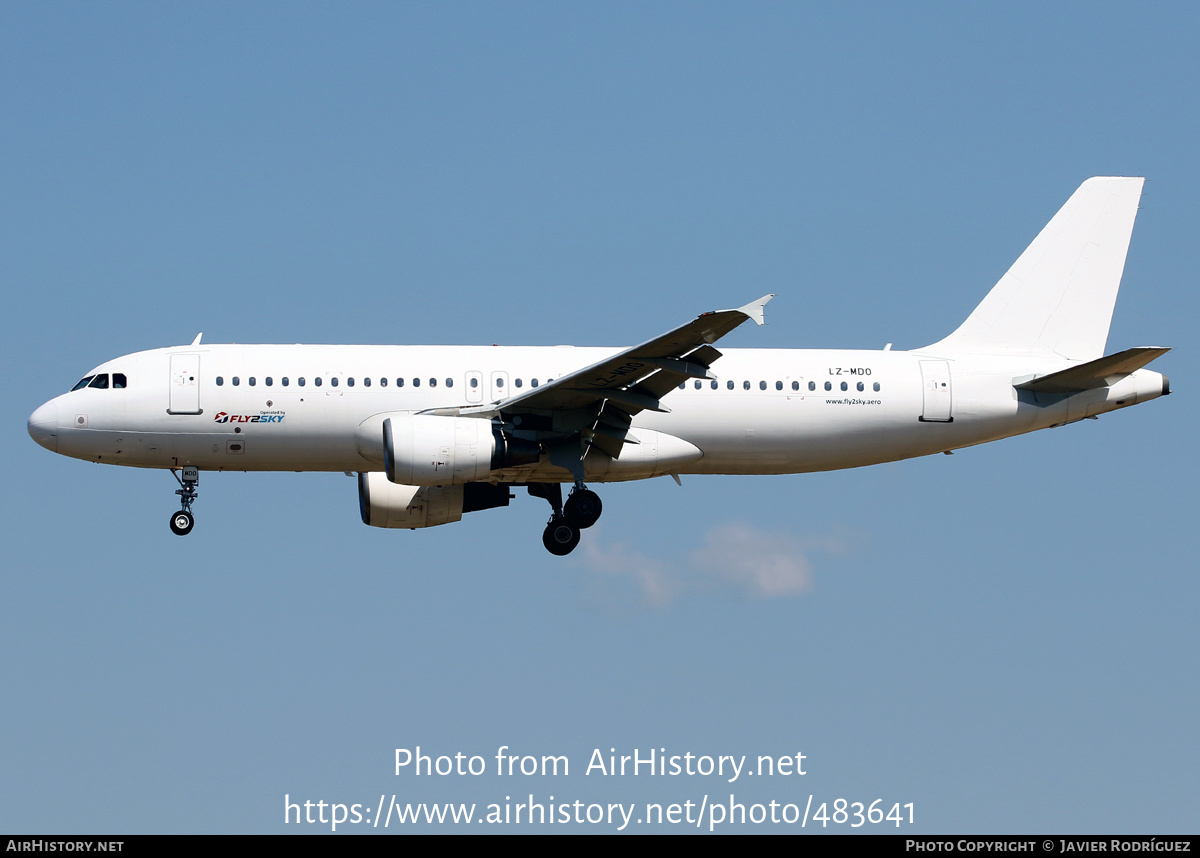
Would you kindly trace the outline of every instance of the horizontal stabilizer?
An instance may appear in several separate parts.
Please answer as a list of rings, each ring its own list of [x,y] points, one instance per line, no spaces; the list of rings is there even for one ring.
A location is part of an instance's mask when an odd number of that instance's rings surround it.
[[[1043,376],[1036,376],[1027,380],[1014,380],[1014,387],[1021,390],[1048,393],[1071,393],[1110,386],[1126,376],[1143,367],[1171,349],[1163,347],[1136,347]]]

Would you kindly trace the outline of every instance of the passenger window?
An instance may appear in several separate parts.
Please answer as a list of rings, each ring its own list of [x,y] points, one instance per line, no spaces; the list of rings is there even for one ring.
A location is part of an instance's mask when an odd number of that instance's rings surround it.
[[[217,376],[215,380],[216,385],[219,386],[223,386],[224,382],[224,380],[222,376]]]
[[[402,378],[397,378],[396,382],[396,386],[401,388],[404,387],[404,379]]]
[[[249,377],[248,382],[249,386],[256,386],[256,378],[254,377]]]
[[[348,377],[346,382],[348,387],[353,387],[355,382],[353,377]]]
[[[876,381],[873,385],[873,389],[876,393],[880,391],[880,383]]]
[[[531,387],[536,388],[540,385],[539,384],[538,379],[534,378],[535,379],[531,379]]]
[[[840,387],[841,391],[846,391],[848,390],[848,386],[847,382],[841,382]]]
[[[236,376],[235,376],[233,377],[232,378],[232,385],[235,386],[240,386],[240,378]]]
[[[775,385],[777,391],[781,391],[783,388],[783,384],[781,381],[777,381]]]
[[[469,384],[472,389],[477,389],[479,381],[477,377],[471,377],[469,380]]]
[[[339,382],[338,376],[334,376],[330,378],[330,383],[332,387],[337,387]]]
[[[743,386],[744,390],[750,390],[751,388],[751,381],[748,380],[744,381]]]
[[[815,381],[810,381],[808,385],[808,389],[810,392],[816,390],[816,385]]]
[[[832,390],[832,386],[831,382],[827,381],[824,383],[824,387],[825,391],[830,391]]]
[[[712,380],[710,385],[712,390],[717,390],[719,386],[718,382],[716,380]]]
[[[112,385],[114,389],[122,389],[126,388],[127,384],[125,375],[120,373],[114,373],[112,376]]]
[[[437,386],[437,382],[436,378],[430,378],[429,381],[429,385],[431,388]]]
[[[281,386],[285,387],[289,386],[289,378],[287,377],[282,377],[281,382]]]
[[[734,390],[735,384],[733,380],[728,380],[727,383],[727,389],[730,390]]]
[[[380,382],[380,386],[382,387],[386,387],[388,382],[386,377],[381,377]]]
[[[370,377],[364,377],[363,385],[366,387],[370,387],[371,385],[371,381]]]
[[[795,391],[799,391],[800,387],[799,382],[797,381],[793,381],[792,384],[792,390]]]
[[[681,382],[678,387],[680,390],[684,390],[686,385],[686,382]]]
[[[857,385],[857,390],[860,392],[864,391],[864,383],[862,382],[858,382]]]
[[[320,376],[316,376],[318,377],[314,377],[314,386],[318,387],[322,386],[323,382],[323,378]]]
[[[271,377],[266,377],[265,380],[265,385],[269,387],[274,385],[273,384],[273,378]]]
[[[499,389],[503,388],[504,384],[504,380],[503,377],[497,377],[495,381],[495,386]]]
[[[515,387],[520,388],[523,386],[523,382],[521,378],[518,378],[514,380]]]
[[[302,387],[305,386],[306,382],[304,377],[299,377],[298,380],[298,386]]]
[[[420,385],[420,379],[418,378],[414,378],[412,382],[412,386],[415,387],[419,387]]]
[[[107,389],[109,386],[109,378],[108,374],[97,374],[89,385],[90,388],[99,389]]]
[[[445,381],[445,383],[446,387],[451,388],[453,387],[453,379],[448,377]]]
[[[697,379],[694,383],[694,387],[697,391],[698,390],[702,389],[702,382],[698,380]]]

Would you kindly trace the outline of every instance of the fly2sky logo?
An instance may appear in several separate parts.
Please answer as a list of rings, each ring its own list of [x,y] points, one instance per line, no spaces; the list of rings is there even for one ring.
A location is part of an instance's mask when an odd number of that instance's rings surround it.
[[[283,421],[285,414],[284,412],[263,412],[257,415],[237,414],[230,414],[221,410],[214,417],[214,422],[219,423],[279,423]]]

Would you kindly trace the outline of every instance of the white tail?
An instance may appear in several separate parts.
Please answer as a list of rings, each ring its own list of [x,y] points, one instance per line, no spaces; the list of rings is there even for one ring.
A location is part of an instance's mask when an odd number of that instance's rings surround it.
[[[1038,355],[1056,355],[1071,360],[1090,360],[1103,355],[1143,184],[1144,178],[1096,177],[1084,182],[965,321],[954,333],[928,348],[932,351]]]

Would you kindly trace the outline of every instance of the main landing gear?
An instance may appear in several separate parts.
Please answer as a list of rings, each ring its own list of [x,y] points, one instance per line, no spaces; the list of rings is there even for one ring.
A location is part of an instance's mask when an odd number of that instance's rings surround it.
[[[566,556],[580,543],[580,530],[593,526],[602,514],[602,502],[598,495],[584,487],[582,481],[577,481],[564,506],[562,499],[561,483],[541,483],[529,484],[527,488],[531,495],[545,499],[550,503],[553,513],[543,533],[543,543],[548,551],[557,556]]]
[[[194,517],[191,511],[191,505],[199,495],[196,489],[199,479],[198,468],[191,466],[184,466],[181,477],[174,468],[170,470],[182,487],[175,492],[181,499],[181,510],[172,515],[170,525],[172,532],[183,537],[192,531],[194,524]]]

